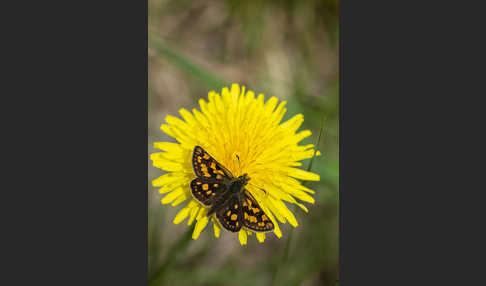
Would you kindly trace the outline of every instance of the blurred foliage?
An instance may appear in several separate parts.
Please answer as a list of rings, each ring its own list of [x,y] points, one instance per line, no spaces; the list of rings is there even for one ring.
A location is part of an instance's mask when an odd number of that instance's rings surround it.
[[[308,182],[307,186],[315,190],[316,204],[308,205],[309,213],[294,209],[300,225],[291,233],[289,224],[281,225],[283,236],[280,240],[271,233],[263,244],[259,244],[254,237],[249,237],[247,246],[241,247],[232,234],[223,231],[220,239],[214,238],[211,228],[207,228],[197,241],[190,239],[190,229],[185,224],[173,225],[172,220],[180,207],[162,206],[156,188],[151,187],[151,181],[162,174],[161,170],[149,166],[149,285],[270,285],[277,269],[279,269],[273,285],[338,285],[339,259],[338,191],[339,187],[338,96],[338,12],[338,0],[197,1],[179,0],[149,0],[149,153],[155,152],[152,142],[170,140],[159,128],[166,114],[177,114],[179,109],[196,107],[198,98],[205,98],[209,90],[217,90],[232,82],[241,83],[257,93],[264,93],[266,97],[275,96],[288,102],[285,120],[297,113],[304,113],[305,121],[301,129],[310,129],[314,135],[306,139],[302,144],[316,144],[322,119],[326,119],[319,148],[322,154],[313,161],[312,170],[321,176],[321,182]],[[288,255],[286,262],[282,263],[284,255]],[[310,160],[305,160],[304,167],[308,166]]]

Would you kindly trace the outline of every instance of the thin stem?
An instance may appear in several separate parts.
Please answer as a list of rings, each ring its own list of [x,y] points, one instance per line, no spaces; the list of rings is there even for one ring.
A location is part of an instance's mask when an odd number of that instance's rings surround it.
[[[321,139],[322,133],[323,131],[326,118],[327,117],[323,116],[321,122],[320,130],[317,141],[315,151],[316,149],[316,151],[311,159],[311,160],[307,169],[307,171],[310,171],[312,167],[314,160],[316,156],[316,154],[315,154],[318,150]]]
[[[192,234],[194,229],[194,225],[187,230],[173,245],[169,250],[164,260],[164,262],[158,270],[149,277],[148,281],[148,285],[161,285],[157,283],[163,278],[166,271],[171,265],[172,263],[176,261],[179,255],[184,252],[188,245],[191,240]]]
[[[290,228],[284,250],[282,258],[279,264],[277,265],[273,275],[271,285],[276,285],[277,280],[279,272],[280,272],[284,265],[286,265],[289,256],[291,243],[292,242],[293,232],[294,228]],[[319,135],[317,141],[315,150],[316,150],[313,155],[306,171],[310,171],[312,167],[320,142],[323,130],[324,129],[325,117],[323,116],[321,123]],[[294,205],[293,208],[292,212],[296,212],[296,208]]]
[[[271,285],[278,285],[276,284],[278,276],[278,275],[281,269],[286,263],[287,262],[290,250],[291,240],[292,242],[293,232],[294,228],[290,228],[284,249],[283,255],[281,261],[280,259],[280,263],[276,266],[276,270],[274,272]],[[294,210],[292,211],[295,211],[295,207],[294,205]]]

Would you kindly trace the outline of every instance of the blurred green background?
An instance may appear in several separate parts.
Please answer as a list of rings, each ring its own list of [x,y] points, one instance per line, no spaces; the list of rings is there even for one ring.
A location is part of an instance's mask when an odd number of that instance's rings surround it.
[[[310,213],[292,207],[300,225],[292,231],[289,224],[281,225],[283,236],[280,240],[271,233],[262,245],[251,235],[247,245],[241,248],[236,235],[223,231],[220,239],[215,238],[209,226],[196,241],[190,239],[190,230],[185,223],[174,225],[172,221],[176,213],[184,204],[174,207],[160,204],[161,196],[150,182],[164,172],[153,167],[149,159],[149,250],[149,285],[338,285],[339,265],[339,242],[338,191],[339,187],[338,136],[338,0],[308,1],[286,0],[278,1],[217,1],[149,0],[149,59],[148,153],[154,153],[153,141],[174,141],[159,129],[167,114],[177,115],[179,109],[197,107],[197,99],[206,98],[209,90],[220,91],[221,87],[234,82],[242,84],[256,93],[264,93],[266,99],[275,96],[288,102],[285,120],[297,113],[304,113],[305,121],[301,129],[309,129],[314,133],[301,144],[316,144],[323,117],[325,121],[318,149],[324,154],[313,161],[312,171],[321,175],[321,181],[305,183],[316,192],[314,205],[307,204]],[[306,168],[311,160],[305,160],[302,165]]]

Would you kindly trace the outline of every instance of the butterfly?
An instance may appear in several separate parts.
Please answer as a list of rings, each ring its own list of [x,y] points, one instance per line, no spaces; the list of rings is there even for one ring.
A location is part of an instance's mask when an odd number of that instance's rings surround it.
[[[207,152],[201,146],[195,146],[192,157],[192,164],[194,172],[197,177],[190,183],[191,192],[194,198],[205,207],[210,208],[207,214],[208,217],[215,214],[222,227],[232,232],[237,232],[243,227],[256,232],[266,232],[274,230],[274,225],[258,204],[256,200],[245,187],[250,179],[247,174],[235,178],[229,170],[219,163]]]

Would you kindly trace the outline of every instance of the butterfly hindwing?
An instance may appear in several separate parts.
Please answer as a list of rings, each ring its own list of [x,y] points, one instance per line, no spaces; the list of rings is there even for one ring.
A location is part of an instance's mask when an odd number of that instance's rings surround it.
[[[223,193],[226,189],[226,185],[221,181],[213,178],[199,177],[192,180],[190,184],[191,192],[194,198],[201,203],[206,206],[211,206],[213,199],[217,197]]]
[[[253,231],[258,232],[265,232],[274,230],[274,225],[268,217],[263,211],[259,205],[254,197],[245,189],[243,194],[240,197],[240,204],[242,208],[242,218],[243,226]]]
[[[227,202],[216,211],[216,216],[222,227],[232,232],[236,232],[240,230],[242,226],[242,222],[241,207],[238,199],[236,196],[232,196]]]
[[[221,180],[225,178],[233,178],[230,172],[220,164],[210,155],[204,149],[199,146],[195,146],[193,153],[192,159],[192,163],[195,174],[199,177],[212,178],[216,179]]]

